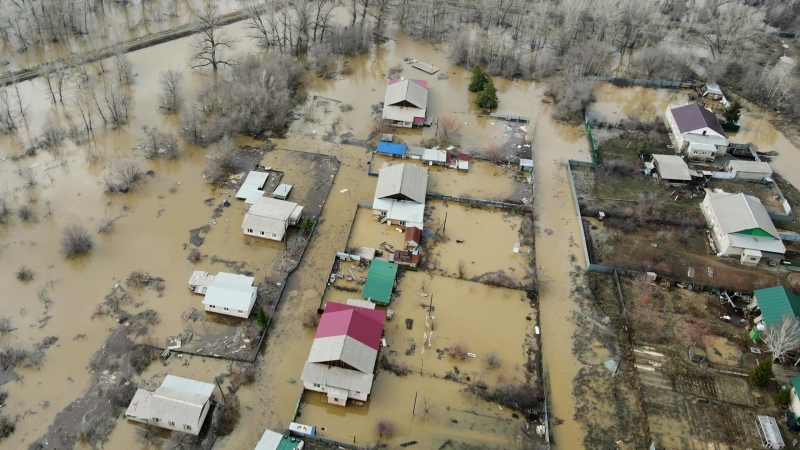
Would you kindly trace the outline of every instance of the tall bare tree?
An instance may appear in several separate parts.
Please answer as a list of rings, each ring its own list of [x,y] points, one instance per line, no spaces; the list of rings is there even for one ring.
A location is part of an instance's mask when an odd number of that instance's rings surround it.
[[[215,72],[220,65],[232,66],[234,63],[233,59],[227,58],[223,55],[223,49],[229,50],[233,50],[236,40],[228,37],[220,29],[221,25],[220,18],[216,4],[213,0],[206,0],[198,17],[198,20],[201,27],[200,33],[192,45],[191,67],[196,68],[210,66]]]
[[[768,326],[763,338],[774,358],[783,361],[786,354],[800,348],[800,324],[797,319],[792,315],[787,314],[782,317],[781,323]]]
[[[162,92],[159,96],[159,107],[164,110],[170,113],[173,113],[177,111],[182,100],[180,91],[181,87],[182,72],[174,69],[169,69],[162,72],[160,76],[159,82],[161,86]]]

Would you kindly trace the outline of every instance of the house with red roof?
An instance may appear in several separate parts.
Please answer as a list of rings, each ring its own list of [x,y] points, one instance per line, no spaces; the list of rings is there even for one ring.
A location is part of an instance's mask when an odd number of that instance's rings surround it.
[[[366,401],[370,395],[383,332],[385,312],[371,308],[339,303],[327,303],[323,313],[307,360],[301,376],[305,389],[327,393],[329,403],[345,407],[348,399]]]
[[[675,139],[677,153],[686,152],[689,157],[695,159],[706,159],[710,156],[708,151],[711,147],[716,148],[716,155],[723,155],[727,152],[728,142],[726,135],[714,113],[698,104],[689,104],[677,107],[673,106],[668,107],[665,113],[665,122]]]

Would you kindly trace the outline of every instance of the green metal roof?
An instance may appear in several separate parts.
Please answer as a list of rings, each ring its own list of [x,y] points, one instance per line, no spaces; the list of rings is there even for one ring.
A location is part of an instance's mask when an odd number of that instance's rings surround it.
[[[299,439],[295,438],[295,442],[292,442],[291,438],[284,436],[276,450],[295,450],[301,445],[302,441]]]
[[[795,391],[799,396],[800,394],[800,376],[792,376],[791,378],[790,376],[790,381],[795,390]]]
[[[381,304],[388,304],[391,296],[398,266],[394,263],[392,263],[387,260],[375,258],[371,263],[364,288],[362,292],[362,297]]]
[[[755,290],[754,295],[761,311],[764,321],[767,326],[780,325],[784,315],[790,314],[794,317],[800,317],[800,298],[789,290],[782,286],[778,286],[770,288]]]

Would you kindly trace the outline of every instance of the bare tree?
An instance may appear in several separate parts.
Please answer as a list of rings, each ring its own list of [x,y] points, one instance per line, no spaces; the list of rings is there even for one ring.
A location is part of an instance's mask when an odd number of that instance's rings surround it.
[[[15,110],[11,96],[7,89],[2,89],[0,92],[0,131],[1,131],[7,134],[17,130],[19,115]]]
[[[383,442],[386,439],[390,438],[394,433],[396,428],[394,422],[390,419],[384,418],[380,418],[375,421],[374,428],[375,432],[378,436],[379,442]]]
[[[423,396],[421,404],[421,409],[424,417],[426,417],[431,413],[438,407],[437,403],[433,402],[429,397]]]
[[[370,14],[375,20],[375,32],[380,34],[383,30],[383,26],[389,17],[391,8],[394,6],[394,0],[372,0],[372,7]]]
[[[93,242],[91,237],[84,227],[80,225],[70,225],[63,229],[61,243],[62,253],[69,258],[73,258],[79,256],[89,253],[93,247]]]
[[[121,43],[119,43],[114,46],[114,63],[117,74],[117,80],[121,85],[126,86],[134,83],[134,79],[133,69],[129,60]]]
[[[759,31],[756,27],[763,23],[764,16],[763,12],[746,4],[733,1],[726,1],[722,2],[710,2],[706,12],[698,19],[706,23],[700,26],[702,37],[706,42],[714,58],[718,58],[724,55],[739,54],[743,49],[745,44],[753,39]]]
[[[484,360],[487,365],[491,368],[496,368],[500,366],[501,362],[498,353],[493,350],[488,352],[484,356]]]
[[[203,174],[209,184],[219,184],[223,183],[234,167],[235,163],[234,144],[230,137],[226,137],[214,145],[212,152],[207,159],[205,170]]]
[[[169,159],[177,159],[181,153],[178,141],[177,136],[171,133],[159,131],[156,127],[150,128],[145,126],[144,129],[146,135],[142,142],[142,148],[147,159],[152,159],[158,157],[163,157]]]
[[[182,72],[174,69],[169,69],[169,70],[162,72],[159,80],[162,91],[159,97],[159,107],[164,110],[170,113],[173,113],[177,111],[182,100],[181,97],[181,86]]]
[[[465,278],[466,273],[466,269],[467,263],[463,260],[459,260],[457,268],[458,272],[458,278],[462,279]]]
[[[461,122],[458,119],[451,115],[443,115],[438,118],[438,124],[437,131],[442,142],[449,143],[455,143],[460,137]]]
[[[139,160],[132,158],[124,158],[113,163],[109,166],[109,170],[105,173],[101,179],[101,183],[106,194],[111,194],[119,192],[128,192],[134,189],[144,178],[146,174],[146,166]]]
[[[236,39],[228,38],[220,29],[221,25],[220,18],[216,4],[213,0],[205,0],[201,11],[198,18],[201,29],[197,39],[192,44],[191,68],[196,68],[210,66],[215,72],[220,65],[232,66],[234,63],[233,59],[225,58],[222,53],[222,49],[233,50]]]
[[[800,324],[797,319],[792,315],[787,314],[782,317],[780,324],[769,325],[763,335],[763,340],[767,345],[774,358],[783,361],[786,354],[800,348]]]

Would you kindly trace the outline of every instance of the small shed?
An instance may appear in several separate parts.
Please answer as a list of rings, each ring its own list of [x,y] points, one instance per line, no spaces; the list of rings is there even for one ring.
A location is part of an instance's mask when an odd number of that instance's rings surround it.
[[[444,150],[434,149],[425,149],[423,153],[422,159],[423,163],[430,165],[448,165],[450,162],[452,157],[450,153]]]
[[[371,262],[366,281],[362,293],[362,297],[377,303],[385,305],[389,303],[394,286],[396,274],[398,269],[397,264],[389,262],[388,260],[376,258]]]
[[[704,87],[702,92],[702,96],[711,100],[721,101],[724,97],[723,93],[719,85],[710,83],[706,83]]]
[[[346,304],[352,306],[356,306],[362,308],[372,309],[374,310],[376,306],[374,303],[365,300],[357,299],[347,299]]]
[[[189,289],[198,294],[205,295],[206,291],[208,287],[213,281],[216,277],[213,275],[209,275],[209,273],[204,271],[194,271],[189,280]]]
[[[392,143],[393,141],[394,135],[390,133],[382,133],[381,136],[380,141],[383,142],[387,142]]]
[[[658,154],[652,156],[653,162],[660,178],[665,181],[670,182],[686,182],[691,180],[691,175],[688,166],[679,155],[668,155]]]
[[[255,171],[250,171],[235,196],[237,199],[244,199],[245,203],[250,204],[254,204],[264,193],[263,189],[268,179],[268,173]]]
[[[772,177],[773,171],[767,162],[753,161],[731,160],[726,162],[724,169],[727,172],[734,173],[735,178],[753,181],[760,181],[765,178]]]
[[[421,231],[419,228],[411,226],[406,229],[405,242],[407,247],[418,247],[420,243],[421,237]]]
[[[469,168],[469,156],[468,154],[459,152],[457,155],[457,166],[458,170],[466,172],[468,172]]]
[[[696,346],[691,346],[689,349],[689,356],[691,361],[698,363],[704,362],[707,360],[707,356],[706,352],[702,349]]]
[[[421,160],[424,153],[426,149],[424,147],[414,146],[408,146],[406,152],[406,156],[411,159],[417,160]]]
[[[769,449],[781,449],[785,447],[785,444],[776,421],[772,416],[758,415],[756,421],[759,437],[761,438],[762,446]]]
[[[405,156],[406,150],[406,145],[382,141],[378,143],[377,149],[377,153],[397,157],[401,157]]]
[[[275,190],[272,195],[274,199],[275,198],[281,200],[285,200],[288,198],[289,194],[293,187],[293,185],[281,183]]]
[[[396,250],[392,253],[390,253],[389,258],[390,262],[396,263],[399,266],[403,266],[412,268],[416,268],[419,262],[419,254],[417,250],[412,251],[408,250]]]
[[[533,170],[533,160],[531,159],[520,159],[520,169],[521,171],[532,172]]]

